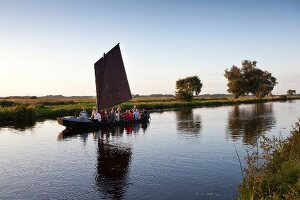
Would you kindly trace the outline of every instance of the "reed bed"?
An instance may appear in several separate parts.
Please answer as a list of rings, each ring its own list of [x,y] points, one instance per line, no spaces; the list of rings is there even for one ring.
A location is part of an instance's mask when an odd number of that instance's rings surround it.
[[[252,154],[247,156],[248,167],[246,171],[246,175],[238,189],[239,193],[238,200],[277,200],[281,199],[292,200],[300,200],[300,124],[298,121],[291,132],[291,136],[284,140],[277,138],[272,139],[264,137],[261,142],[261,147],[262,151],[260,154],[256,149]]]
[[[34,121],[36,118],[36,110],[35,106],[29,105],[30,106],[24,105],[14,105],[16,106],[8,107],[4,107],[0,108],[0,122],[4,122],[11,121],[19,123],[26,123]]]

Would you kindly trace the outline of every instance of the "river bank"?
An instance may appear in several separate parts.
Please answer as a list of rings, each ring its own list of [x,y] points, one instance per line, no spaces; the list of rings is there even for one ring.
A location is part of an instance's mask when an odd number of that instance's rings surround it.
[[[83,106],[89,113],[96,104],[95,98],[51,98],[47,99],[41,98],[35,99],[0,99],[0,123],[9,122],[25,122],[43,118],[44,119],[54,119],[61,116],[77,116],[82,108]],[[221,98],[194,98],[192,102],[179,101],[172,97],[146,97],[134,98],[127,102],[120,104],[121,109],[124,110],[130,109],[135,105],[141,108],[151,111],[160,111],[166,109],[183,108],[207,107],[253,103],[275,101],[282,101],[300,99],[300,96],[289,96],[282,95],[278,96],[267,97],[260,99],[250,96],[242,97],[236,100],[229,98],[219,97]]]
[[[257,150],[247,157],[248,165],[245,176],[242,183],[238,188],[239,194],[238,200],[250,199],[257,200],[262,200],[266,199],[271,200],[277,200],[281,199],[292,200],[300,199],[300,128],[300,124],[298,121],[294,126],[290,136],[285,140],[275,137],[271,139],[263,137],[261,143],[262,152],[257,152]]]

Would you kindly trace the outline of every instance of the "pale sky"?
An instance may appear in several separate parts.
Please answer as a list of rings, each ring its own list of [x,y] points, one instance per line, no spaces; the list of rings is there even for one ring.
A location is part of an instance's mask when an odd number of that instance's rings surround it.
[[[192,75],[198,75],[203,83],[202,93],[227,93],[227,81],[224,77],[224,70],[234,65],[240,66],[242,59],[258,60],[258,67],[272,73],[277,79],[279,83],[274,89],[273,94],[285,93],[289,89],[300,90],[300,0],[245,1],[241,0],[233,1],[212,0],[184,1],[172,1],[120,0],[104,1],[26,0],[0,0],[0,96],[21,95],[35,95],[39,96],[51,94],[74,95],[95,95],[94,63],[105,53],[119,42],[132,94],[150,94],[155,93],[174,94],[176,79]]]

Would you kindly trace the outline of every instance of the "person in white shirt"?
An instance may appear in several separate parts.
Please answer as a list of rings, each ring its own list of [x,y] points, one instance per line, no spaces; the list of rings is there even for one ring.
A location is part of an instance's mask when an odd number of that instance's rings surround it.
[[[101,115],[96,109],[96,113],[94,119],[94,120],[98,120],[96,121],[101,122]]]

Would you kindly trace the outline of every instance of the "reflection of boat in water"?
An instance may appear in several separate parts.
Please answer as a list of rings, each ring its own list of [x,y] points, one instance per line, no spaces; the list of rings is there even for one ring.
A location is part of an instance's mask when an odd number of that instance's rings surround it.
[[[119,44],[118,44],[101,58],[94,64],[96,85],[96,89],[97,103],[98,111],[106,109],[127,101],[133,98],[132,97],[123,61]],[[144,111],[141,118],[136,120],[127,120],[113,121],[109,120],[102,122],[97,122],[85,118],[67,117],[58,118],[58,123],[68,128],[78,129],[79,128],[88,128],[108,126],[116,126],[126,124],[148,123],[150,117],[148,113]]]
[[[64,138],[73,137],[79,135],[83,137],[83,138],[88,136],[85,136],[89,134],[89,133],[98,134],[100,138],[103,138],[103,135],[107,135],[112,134],[113,136],[116,135],[116,136],[121,135],[124,133],[128,134],[137,133],[138,133],[141,128],[144,133],[148,127],[148,123],[143,123],[141,124],[130,124],[124,125],[124,124],[117,126],[112,126],[96,127],[92,127],[84,129],[69,129],[67,128],[62,131],[57,137],[59,141],[66,139]]]

